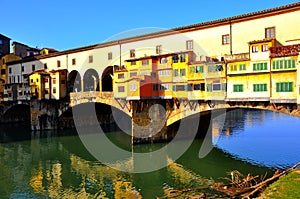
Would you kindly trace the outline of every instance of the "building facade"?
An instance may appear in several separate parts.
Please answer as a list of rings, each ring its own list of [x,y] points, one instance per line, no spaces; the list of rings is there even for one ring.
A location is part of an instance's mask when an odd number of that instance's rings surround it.
[[[8,84],[23,84],[27,75],[31,74],[48,77],[49,71],[66,71],[66,86],[59,87],[58,93],[72,92],[113,91],[114,97],[128,100],[185,98],[191,100],[202,100],[206,101],[217,100],[232,102],[244,101],[300,104],[299,54],[300,50],[300,2],[284,6],[232,17],[163,31],[74,49],[29,57],[8,63]],[[48,86],[41,80],[38,84],[42,91],[38,91],[39,95],[45,97],[42,93],[47,93],[47,89],[54,88],[54,84]],[[14,99],[20,99],[17,95]],[[36,93],[35,89],[30,91]],[[54,98],[59,99],[60,95]]]

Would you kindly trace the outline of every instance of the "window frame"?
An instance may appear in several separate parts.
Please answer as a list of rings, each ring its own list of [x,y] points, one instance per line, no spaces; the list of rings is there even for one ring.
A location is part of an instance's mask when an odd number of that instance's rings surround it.
[[[230,44],[230,34],[226,34],[222,35],[222,45],[226,45]]]
[[[186,43],[186,50],[193,50],[194,48],[194,41],[192,40],[187,40]]]
[[[272,39],[276,38],[276,30],[275,26],[271,27],[266,27],[265,30],[265,38],[268,39]],[[273,36],[272,38],[272,34],[273,32]],[[270,31],[272,32],[269,32]]]

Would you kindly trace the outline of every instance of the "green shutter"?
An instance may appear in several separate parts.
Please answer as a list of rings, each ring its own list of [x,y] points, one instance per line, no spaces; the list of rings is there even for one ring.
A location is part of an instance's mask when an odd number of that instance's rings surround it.
[[[296,66],[296,61],[297,60],[293,59],[291,64],[292,68],[295,68]]]

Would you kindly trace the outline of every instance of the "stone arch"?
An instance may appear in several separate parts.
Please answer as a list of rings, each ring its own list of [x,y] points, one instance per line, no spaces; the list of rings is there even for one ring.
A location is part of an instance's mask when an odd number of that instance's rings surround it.
[[[76,70],[74,70],[70,72],[68,76],[68,93],[73,92],[80,92],[81,90],[81,77],[80,73]]]
[[[99,91],[99,76],[96,70],[94,69],[88,69],[85,73],[83,77],[83,90],[86,91]]]
[[[6,109],[3,114],[3,118],[2,119],[6,121],[4,122],[29,122],[31,117],[30,111],[30,107],[29,104],[13,104]]]
[[[107,92],[112,92],[113,90],[113,81],[112,77],[113,73],[113,66],[109,66],[105,68],[102,74],[101,80],[102,91]]]

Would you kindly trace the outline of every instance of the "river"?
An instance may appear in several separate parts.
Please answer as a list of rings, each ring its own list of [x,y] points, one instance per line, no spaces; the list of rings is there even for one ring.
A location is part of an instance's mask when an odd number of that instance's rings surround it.
[[[228,177],[228,171],[237,170],[244,174],[271,175],[277,169],[285,169],[300,161],[300,119],[287,115],[268,111],[244,109],[238,109],[227,112],[224,124],[216,117],[212,122],[212,138],[213,148],[208,155],[200,160],[198,156],[200,148],[203,143],[203,139],[196,139],[186,152],[178,160],[173,160],[166,157],[166,161],[171,163],[167,167],[147,173],[129,173],[116,170],[104,165],[93,157],[86,149],[77,135],[68,131],[35,133],[22,128],[2,126],[0,138],[0,198],[127,198],[153,198],[161,196],[173,189],[182,189],[209,186],[214,181],[224,181],[224,177]],[[166,145],[162,143],[155,144],[144,144],[133,147],[132,151],[154,151]],[[126,137],[122,132],[111,132],[106,135],[116,144],[121,140],[125,148],[127,144]],[[205,192],[211,197],[222,198],[221,194],[206,188]]]

